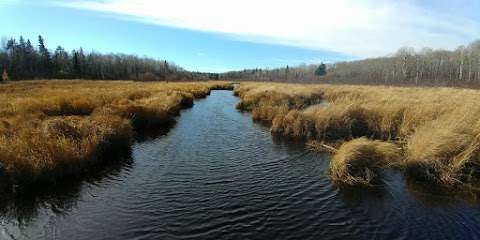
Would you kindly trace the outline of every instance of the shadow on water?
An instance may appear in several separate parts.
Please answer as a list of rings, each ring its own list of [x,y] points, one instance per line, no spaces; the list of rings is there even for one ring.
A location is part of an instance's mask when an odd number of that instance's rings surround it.
[[[109,159],[103,163],[94,166],[95,171],[90,171],[74,178],[68,178],[51,185],[39,185],[31,186],[19,189],[12,193],[4,194],[0,195],[0,210],[1,218],[12,219],[16,219],[21,224],[27,223],[32,219],[36,217],[40,208],[47,207],[57,214],[62,214],[69,211],[76,206],[79,197],[83,188],[86,183],[96,185],[107,179],[111,179],[132,167],[133,163],[131,152],[130,148],[103,157]]]
[[[480,206],[480,191],[478,188],[468,187],[444,187],[422,182],[406,176],[405,178],[406,188],[411,195],[420,203],[424,206],[430,208],[445,208],[454,207],[460,204],[467,204],[471,206]]]
[[[167,125],[160,127],[144,129],[140,129],[136,130],[135,137],[135,142],[140,143],[154,140],[160,137],[167,135],[171,128],[172,128],[176,125],[176,121],[173,121]]]
[[[427,208],[446,208],[458,206],[458,204],[467,204],[471,206],[480,206],[480,189],[477,187],[469,186],[447,187],[417,180],[413,178],[406,176],[398,170],[394,169],[390,169],[383,172],[378,182],[376,182],[371,186],[341,186],[333,185],[333,188],[337,190],[344,203],[350,205],[358,205],[366,202],[369,204],[379,204],[395,197],[400,194],[409,194],[418,203]]]
[[[76,207],[78,200],[85,185],[98,185],[107,180],[112,179],[124,172],[132,168],[134,164],[131,145],[129,147],[114,150],[104,153],[102,157],[105,161],[92,167],[92,170],[70,178],[65,178],[53,184],[43,184],[30,186],[16,189],[15,191],[0,195],[0,218],[11,219],[16,219],[19,224],[24,224],[37,217],[39,208],[50,208],[56,214],[61,215]],[[142,129],[136,131],[134,139],[136,143],[140,143],[154,140],[166,135],[175,126],[176,120],[169,124],[158,128]]]
[[[380,184],[381,185],[377,185],[368,187],[356,186],[332,186],[332,188],[338,191],[339,196],[346,205],[351,206],[357,206],[363,204],[367,204],[371,205],[380,204],[386,200],[389,195],[387,190],[385,186]]]
[[[302,139],[289,138],[276,134],[272,134],[271,137],[273,143],[277,146],[284,146],[290,149],[302,149],[302,148],[306,150],[306,149],[305,145],[306,141]]]
[[[298,149],[305,148],[305,144],[307,140],[306,138],[302,137],[285,136],[281,134],[273,132],[270,132],[272,141],[275,145],[284,146],[288,147],[292,149]],[[270,121],[256,120],[252,120],[252,122],[256,125],[269,131],[270,131],[271,125],[272,125]],[[245,113],[247,112],[243,111],[244,114],[251,114],[249,113]]]

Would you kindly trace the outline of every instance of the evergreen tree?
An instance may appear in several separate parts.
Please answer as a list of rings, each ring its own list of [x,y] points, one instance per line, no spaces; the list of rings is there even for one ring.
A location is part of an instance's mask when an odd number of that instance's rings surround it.
[[[80,78],[81,76],[81,69],[79,55],[77,51],[75,50],[73,50],[72,53],[72,60],[73,74],[75,78]]]
[[[39,76],[43,78],[47,78],[51,77],[52,67],[51,59],[49,50],[45,47],[44,40],[42,36],[38,36],[39,48]]]
[[[323,63],[321,63],[317,68],[315,71],[315,75],[319,76],[323,76],[326,75],[326,65]]]
[[[8,40],[6,47],[7,53],[10,59],[9,63],[8,72],[10,72],[11,80],[15,80],[19,79],[19,71],[18,66],[19,68],[19,62],[18,45],[15,39],[11,38],[13,39]]]
[[[289,66],[287,65],[285,69],[285,78],[288,82],[289,70]]]
[[[55,51],[54,53],[53,60],[53,74],[55,78],[68,78],[70,74],[69,71],[69,57],[67,52],[60,46],[58,46]]]
[[[37,54],[35,50],[30,41],[31,40],[27,40],[25,50],[25,70],[26,74],[25,74],[28,79],[34,78],[36,74],[36,70],[35,65],[36,67]]]
[[[82,48],[80,48],[78,52],[78,56],[79,72],[79,78],[83,78],[85,77],[86,59]]]
[[[19,41],[17,48],[16,55],[17,53],[17,61],[18,59],[17,65],[17,69],[18,73],[17,74],[19,79],[23,79],[27,78],[28,73],[27,75],[26,60],[26,43],[23,37],[24,36],[20,36]]]

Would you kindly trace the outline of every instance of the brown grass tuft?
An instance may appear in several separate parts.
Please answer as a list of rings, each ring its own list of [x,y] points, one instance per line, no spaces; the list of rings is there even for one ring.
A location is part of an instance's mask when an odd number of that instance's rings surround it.
[[[370,140],[366,138],[357,138],[343,144],[333,156],[330,165],[329,173],[332,180],[337,183],[352,185],[360,184],[367,185],[378,179],[381,170],[386,167],[399,163],[401,153],[400,148],[396,145],[391,143],[374,140]]]
[[[411,135],[407,142],[407,150],[408,155],[406,163],[407,169],[410,175],[423,180],[449,185],[468,182],[478,174],[478,170],[480,153],[480,136],[475,130],[477,120],[472,118],[473,115],[465,115],[463,116],[455,114],[463,109],[455,111],[450,116],[438,119],[427,124],[417,129],[415,133]]]

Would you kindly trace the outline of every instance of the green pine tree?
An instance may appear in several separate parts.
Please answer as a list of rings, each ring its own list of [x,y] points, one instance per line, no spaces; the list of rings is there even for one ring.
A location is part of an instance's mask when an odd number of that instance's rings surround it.
[[[326,65],[323,63],[321,63],[317,68],[315,71],[315,75],[319,76],[323,76],[326,75]]]

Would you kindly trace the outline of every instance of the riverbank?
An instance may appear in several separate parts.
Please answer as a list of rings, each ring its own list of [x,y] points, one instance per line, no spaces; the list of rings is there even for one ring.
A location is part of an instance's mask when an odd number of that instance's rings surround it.
[[[381,174],[381,169],[394,166],[405,170],[406,174],[420,180],[446,186],[454,186],[470,184],[476,181],[479,173],[480,135],[480,91],[474,90],[446,88],[414,88],[371,86],[276,84],[269,83],[244,83],[234,93],[242,99],[237,108],[242,110],[251,111],[253,119],[270,123],[272,133],[290,137],[297,137],[320,142],[336,147],[330,167],[331,180],[344,184],[372,184]]]
[[[45,81],[28,81],[14,82],[0,86],[0,157],[2,184],[5,190],[11,190],[11,186],[28,186],[40,183],[52,183],[84,174],[103,162],[113,160],[111,156],[130,147],[137,131],[147,128],[167,128],[173,124],[180,110],[192,106],[194,99],[206,97],[212,89],[232,89],[231,84],[224,82],[210,82],[158,83],[106,81],[61,81],[47,80]]]

